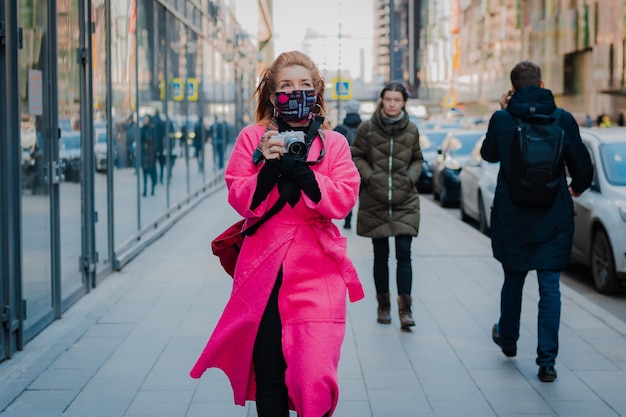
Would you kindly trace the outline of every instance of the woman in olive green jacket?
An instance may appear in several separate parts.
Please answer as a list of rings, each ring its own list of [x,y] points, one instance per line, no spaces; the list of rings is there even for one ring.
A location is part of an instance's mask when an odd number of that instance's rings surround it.
[[[374,264],[373,271],[378,303],[378,323],[391,323],[389,284],[389,236],[395,237],[399,315],[402,330],[415,325],[411,311],[412,268],[411,263],[411,239],[418,235],[420,216],[418,192],[415,185],[420,175],[424,163],[419,143],[419,134],[416,125],[410,121],[405,106],[409,96],[405,87],[399,83],[389,83],[381,91],[379,105],[369,121],[362,123],[351,146],[352,155],[361,177],[361,185],[357,225],[357,235],[372,238],[374,251]]]

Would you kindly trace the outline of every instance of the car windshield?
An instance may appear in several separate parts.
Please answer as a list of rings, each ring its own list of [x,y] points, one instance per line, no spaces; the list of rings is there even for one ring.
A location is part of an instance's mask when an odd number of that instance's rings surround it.
[[[59,142],[60,149],[67,149],[65,150],[74,149],[80,149],[80,136],[79,134],[77,135],[62,135],[61,137],[60,144]]]
[[[616,143],[614,144],[608,144],[600,146],[600,154],[605,175],[610,183],[614,185],[626,186],[626,143]]]

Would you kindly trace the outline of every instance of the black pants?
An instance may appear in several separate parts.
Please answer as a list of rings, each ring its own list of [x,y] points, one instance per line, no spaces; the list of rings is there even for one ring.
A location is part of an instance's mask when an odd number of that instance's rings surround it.
[[[154,191],[157,179],[156,165],[148,168],[142,168],[143,174],[143,196],[147,196],[147,187],[148,177],[150,178],[151,182],[151,194],[154,195]]]
[[[395,236],[395,248],[397,264],[396,273],[396,277],[398,294],[411,294],[412,286],[411,244],[412,237],[407,235]],[[389,242],[388,238],[378,238],[373,240],[374,256],[374,269],[373,267],[374,278],[377,294],[384,294],[389,292],[389,268],[388,264],[389,254]]]
[[[282,268],[279,272],[274,288],[271,293],[259,327],[253,350],[253,361],[256,379],[256,404],[258,417],[288,417],[289,413],[287,388],[285,381],[286,364],[282,349],[282,325],[278,308],[278,294],[282,281]]]

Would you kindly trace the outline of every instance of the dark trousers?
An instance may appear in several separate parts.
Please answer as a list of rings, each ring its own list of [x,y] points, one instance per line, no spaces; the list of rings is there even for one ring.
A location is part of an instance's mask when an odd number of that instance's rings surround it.
[[[259,327],[254,346],[253,359],[256,381],[256,404],[258,417],[289,417],[288,394],[285,379],[286,364],[282,349],[282,325],[278,308],[278,294],[282,281],[282,270],[281,268],[274,287],[271,293]]]
[[[224,147],[222,142],[214,142],[213,145],[213,160],[214,164],[218,169],[222,169],[224,166]]]
[[[395,248],[397,264],[396,275],[398,294],[411,294],[412,286],[411,244],[413,237],[406,235],[395,236]],[[377,294],[382,294],[389,293],[389,268],[388,264],[389,256],[389,238],[377,238],[372,240],[374,249],[374,279]]]
[[[560,295],[560,271],[546,270],[537,270],[539,290],[538,319],[538,339],[536,364],[542,366],[553,366],[558,353],[558,334],[560,323],[561,302]],[[501,292],[501,313],[499,321],[499,333],[503,344],[507,346],[515,346],[519,337],[523,287],[528,271],[514,271],[504,268],[504,281]]]
[[[344,220],[345,220],[345,225],[351,225],[352,213],[352,209],[346,216]]]
[[[143,196],[147,196],[147,187],[148,177],[150,177],[151,181],[152,188],[151,189],[151,193],[153,196],[156,183],[157,179],[157,175],[156,166],[153,166],[149,168],[142,168],[143,174]]]
[[[159,175],[158,175],[160,183],[163,184],[163,180],[164,172],[166,165],[166,156],[162,154],[158,154],[160,155],[157,155],[157,159],[159,166]]]

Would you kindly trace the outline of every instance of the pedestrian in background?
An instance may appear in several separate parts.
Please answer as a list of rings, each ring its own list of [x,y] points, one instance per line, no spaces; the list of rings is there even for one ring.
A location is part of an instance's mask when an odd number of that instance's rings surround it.
[[[255,233],[244,240],[234,274],[233,292],[211,337],[191,372],[192,377],[199,378],[209,366],[223,369],[230,380],[234,393],[235,403],[243,406],[246,400],[256,400],[257,416],[262,417],[288,417],[290,407],[303,417],[331,417],[336,407],[339,393],[337,372],[346,319],[346,291],[352,301],[362,299],[363,291],[353,264],[347,257],[346,241],[331,219],[343,219],[356,202],[360,180],[345,139],[337,133],[324,127],[321,115],[325,112],[324,81],[316,65],[304,53],[293,51],[280,54],[264,72],[252,97],[257,99],[256,124],[241,129],[225,172],[229,203],[247,220],[245,228],[258,221],[282,198],[289,203],[262,224]],[[301,141],[296,141],[292,151],[284,150],[285,138],[277,134],[287,131],[303,134],[308,153],[301,155],[295,150],[302,150]]]
[[[612,125],[612,123],[609,115],[603,114],[599,125],[600,128],[610,128]]]
[[[143,174],[143,196],[147,197],[147,186],[148,178],[150,178],[151,186],[151,195],[154,195],[157,178],[156,165],[156,140],[154,127],[151,116],[146,114],[143,118],[143,124],[140,129],[140,144],[141,148],[140,152],[141,166]]]
[[[205,151],[204,147],[206,139],[205,129],[204,124],[202,117],[199,117],[194,126],[194,136],[192,140],[192,144],[194,148],[194,151],[198,166],[198,172],[200,173],[204,172],[204,156]]]
[[[158,109],[155,109],[154,115],[152,117],[152,121],[154,134],[155,144],[156,160],[159,166],[158,171],[157,177],[159,178],[159,182],[163,185],[163,179],[166,162],[165,144],[167,141],[166,130],[166,125],[162,118]]]
[[[563,111],[558,122],[564,132],[563,161],[572,179],[569,187],[564,174],[554,203],[548,208],[527,208],[515,204],[512,199],[509,182],[513,172],[512,145],[516,140],[516,117],[523,120],[532,114],[551,115],[557,108],[552,93],[544,87],[539,66],[529,61],[522,61],[513,68],[510,74],[512,90],[502,95],[500,102],[502,109],[493,114],[481,150],[482,157],[488,162],[501,162],[491,214],[491,235],[493,254],[503,267],[504,281],[501,292],[499,321],[492,326],[492,339],[507,357],[516,357],[519,335],[523,285],[529,271],[536,270],[539,288],[537,355],[536,363],[539,367],[538,376],[542,382],[551,382],[557,377],[555,362],[558,352],[558,336],[561,308],[559,282],[561,269],[569,263],[574,229],[574,211],[572,197],[577,197],[589,187],[592,181],[593,169],[589,154],[581,140],[578,124],[570,112]]]
[[[357,128],[361,124],[362,120],[359,114],[360,104],[357,100],[351,100],[346,103],[346,115],[344,118],[342,123],[336,126],[334,130],[339,132],[345,136],[349,144],[351,145],[356,135]],[[352,209],[344,220],[343,229],[351,229]]]
[[[214,167],[220,170],[224,168],[224,154],[232,135],[232,130],[229,124],[226,120],[220,120],[217,115],[214,118],[214,123],[209,128],[209,136],[211,140],[213,151],[213,155]]]
[[[405,108],[409,95],[404,85],[400,83],[394,82],[386,85],[380,93],[380,101],[371,118],[360,125],[351,148],[352,155],[361,177],[361,185],[357,223],[357,235],[372,238],[374,254],[373,271],[378,307],[377,322],[387,324],[391,322],[390,309],[389,268],[389,237],[395,237],[395,252],[397,263],[396,276],[400,325],[402,329],[407,330],[415,324],[412,314],[412,279],[411,248],[412,238],[418,235],[420,218],[419,195],[415,185],[422,171],[423,159],[419,141],[419,134],[416,125],[409,120],[409,116]]]

